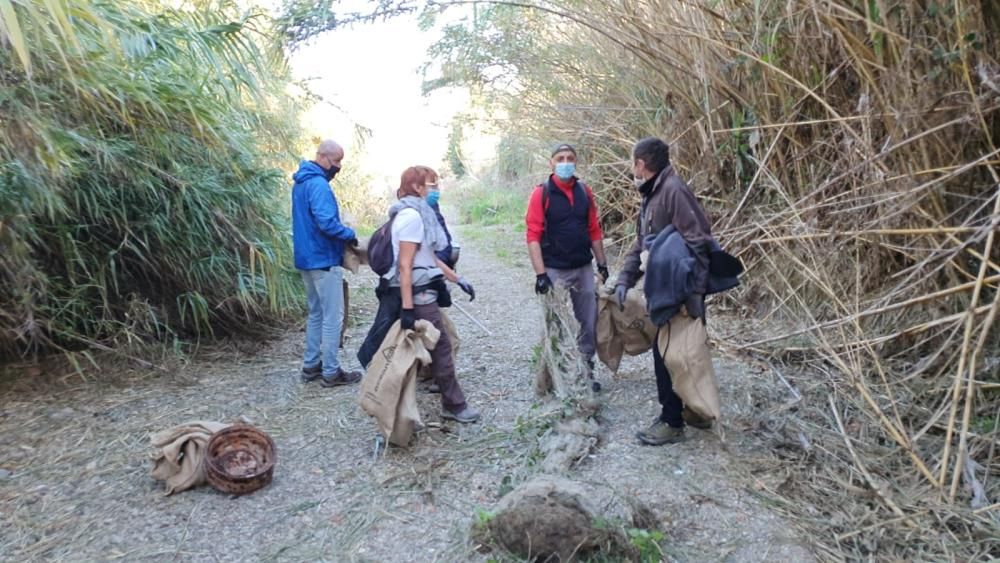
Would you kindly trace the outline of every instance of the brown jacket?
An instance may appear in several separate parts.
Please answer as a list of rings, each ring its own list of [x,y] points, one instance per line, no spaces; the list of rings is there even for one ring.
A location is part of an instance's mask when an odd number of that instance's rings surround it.
[[[707,287],[708,261],[707,245],[712,239],[710,223],[693,193],[674,171],[672,166],[668,166],[653,179],[646,182],[640,189],[643,196],[641,209],[636,230],[637,236],[625,258],[617,283],[632,288],[640,276],[640,255],[644,248],[643,242],[646,236],[656,234],[671,224],[680,232],[689,246],[694,250],[699,266],[695,283],[696,293],[705,294]]]

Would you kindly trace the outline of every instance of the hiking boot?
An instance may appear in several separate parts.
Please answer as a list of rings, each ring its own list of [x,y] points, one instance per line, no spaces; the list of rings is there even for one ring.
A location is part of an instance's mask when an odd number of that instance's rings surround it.
[[[321,383],[322,387],[333,387],[358,383],[362,378],[362,373],[359,371],[345,372],[343,369],[339,368],[333,377],[323,377]]]
[[[682,418],[687,425],[704,430],[710,430],[713,425],[713,420],[703,417],[692,410],[685,406],[682,412]]]
[[[300,375],[302,382],[307,383],[316,380],[322,376],[322,363],[320,363],[315,366],[309,367],[303,367]]]
[[[594,375],[595,365],[594,360],[591,358],[586,361],[588,369],[588,376],[591,381],[591,387],[593,392],[600,392],[602,388],[600,383],[596,379]]]
[[[473,423],[478,421],[480,417],[480,412],[473,408],[467,406],[460,411],[456,413],[450,411],[446,409],[443,409],[442,414],[442,418],[454,420],[461,423]]]
[[[636,437],[645,444],[657,446],[669,443],[677,443],[685,440],[683,427],[675,428],[658,419],[646,429],[637,432]]]

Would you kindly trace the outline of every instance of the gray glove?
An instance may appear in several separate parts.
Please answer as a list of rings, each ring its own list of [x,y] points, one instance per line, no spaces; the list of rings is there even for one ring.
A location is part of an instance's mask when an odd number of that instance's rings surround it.
[[[624,285],[616,285],[614,292],[617,303],[619,304],[620,310],[624,310],[624,305],[626,300],[626,296],[628,288]]]

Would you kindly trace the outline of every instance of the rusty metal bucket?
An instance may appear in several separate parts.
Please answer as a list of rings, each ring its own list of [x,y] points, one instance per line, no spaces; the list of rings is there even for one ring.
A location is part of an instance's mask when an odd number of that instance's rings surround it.
[[[213,434],[208,443],[207,451],[203,461],[208,483],[221,492],[239,495],[250,493],[263,487],[271,482],[276,461],[276,448],[271,438],[265,433],[252,426],[240,424],[228,427]]]

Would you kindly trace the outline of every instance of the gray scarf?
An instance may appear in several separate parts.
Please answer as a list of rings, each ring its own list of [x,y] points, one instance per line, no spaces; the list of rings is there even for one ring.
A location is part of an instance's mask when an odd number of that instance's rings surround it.
[[[448,246],[447,237],[443,229],[437,219],[435,212],[423,198],[408,195],[402,198],[390,206],[389,211],[389,215],[390,219],[394,218],[399,211],[406,208],[415,209],[420,215],[424,228],[424,239],[422,244],[427,244],[435,251],[443,250]]]

